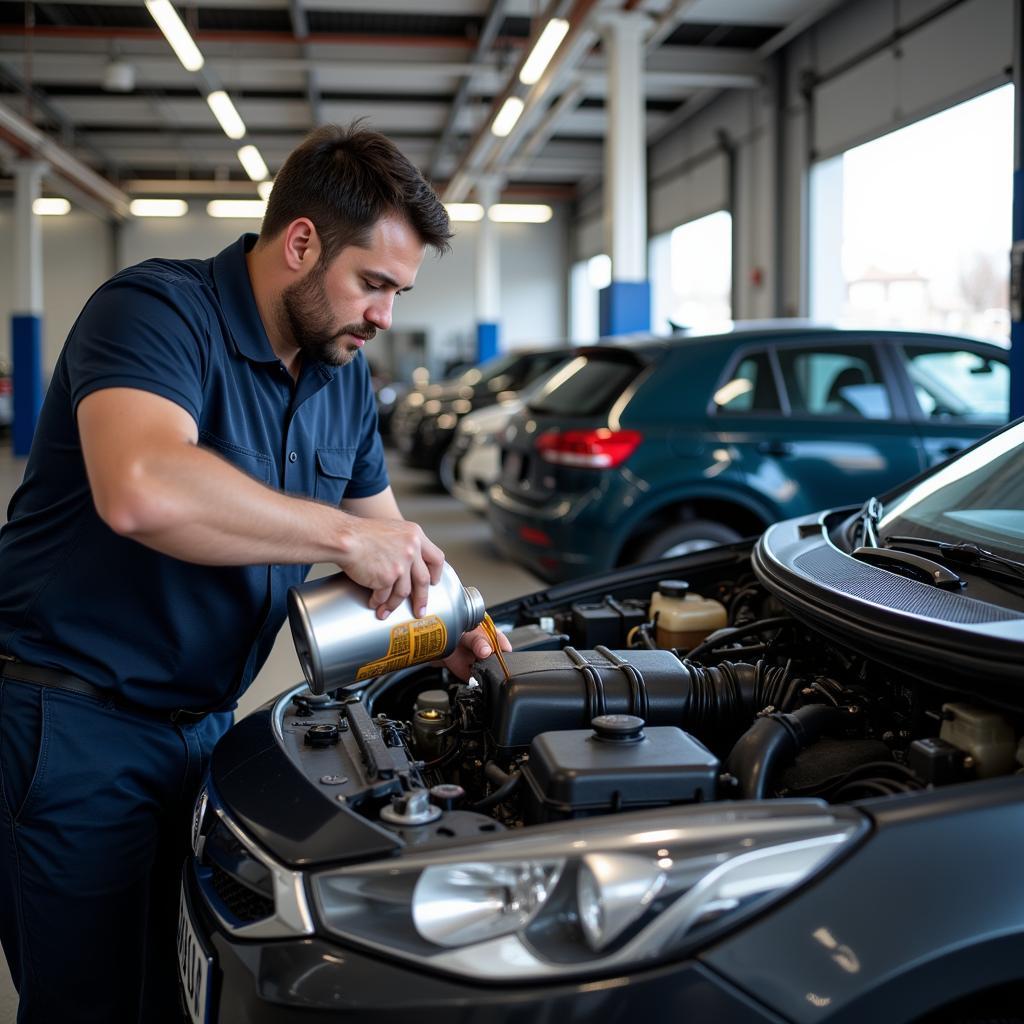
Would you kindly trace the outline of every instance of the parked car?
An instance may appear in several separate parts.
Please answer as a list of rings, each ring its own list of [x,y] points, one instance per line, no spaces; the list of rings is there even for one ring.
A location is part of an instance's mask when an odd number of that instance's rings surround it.
[[[517,399],[474,410],[460,419],[451,441],[442,457],[438,472],[442,483],[446,490],[474,511],[483,514],[486,509],[488,491],[500,475],[500,437],[512,416],[522,409],[523,403]]]
[[[516,394],[552,368],[566,359],[571,350],[564,347],[523,350],[501,355],[466,371],[453,380],[429,386],[421,391],[413,391],[400,400],[392,417],[391,433],[406,465],[438,471],[442,457],[461,417],[473,410],[515,398]]]
[[[0,430],[10,427],[13,423],[13,381],[10,367],[0,360]]]
[[[237,724],[218,745],[193,817],[192,854],[184,869],[178,946],[186,1005],[193,1024],[450,1020],[468,1023],[664,1020],[918,1024],[1019,1020],[1024,980],[1024,826],[1024,420],[864,507],[800,516],[747,541],[549,588],[491,609],[514,643],[506,674],[492,656],[463,684],[435,666],[416,666],[315,696],[298,684]]]
[[[488,513],[499,548],[546,579],[557,580],[736,540],[761,531],[767,524],[829,505],[862,500],[948,457],[1007,420],[1009,386],[1006,350],[989,342],[910,332],[758,327],[722,335],[653,342],[628,349],[591,347],[531,397],[525,409],[510,421],[502,440],[502,475],[490,494]]]

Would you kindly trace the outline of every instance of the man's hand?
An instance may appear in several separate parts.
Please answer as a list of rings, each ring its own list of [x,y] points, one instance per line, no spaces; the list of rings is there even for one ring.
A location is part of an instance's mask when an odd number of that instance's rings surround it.
[[[481,627],[463,634],[455,651],[442,662],[453,674],[464,681],[469,678],[470,669],[474,662],[486,659],[494,653],[489,640]],[[512,651],[512,645],[506,636],[499,631],[498,638],[502,652]]]
[[[384,619],[408,599],[414,615],[423,616],[427,605],[429,585],[439,583],[444,562],[444,553],[428,539],[417,524],[401,519],[389,488],[382,495],[343,503],[343,508],[351,514],[344,542],[345,555],[336,562],[353,581],[371,590],[370,607],[375,608],[379,619]]]

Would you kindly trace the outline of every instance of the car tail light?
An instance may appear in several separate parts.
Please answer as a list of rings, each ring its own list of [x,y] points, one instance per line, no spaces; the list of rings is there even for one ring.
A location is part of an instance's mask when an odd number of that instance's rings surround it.
[[[521,539],[529,543],[540,546],[549,547],[553,544],[551,538],[546,532],[538,528],[527,526],[521,526],[518,531]]]
[[[13,386],[11,378],[0,377],[0,395],[9,395],[13,393]]]
[[[536,445],[538,453],[543,460],[558,465],[600,469],[616,468],[628,459],[643,440],[642,434],[634,430],[624,430],[614,431],[607,428],[590,430],[549,431],[537,438]]]

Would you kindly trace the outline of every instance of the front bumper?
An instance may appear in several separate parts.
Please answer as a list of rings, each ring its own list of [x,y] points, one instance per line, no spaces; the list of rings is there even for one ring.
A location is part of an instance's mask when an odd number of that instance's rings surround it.
[[[185,886],[193,926],[212,956],[210,1016],[206,1024],[307,1024],[311,1020],[382,1024],[409,1024],[425,1020],[442,1020],[454,1024],[513,1024],[556,1019],[563,1024],[582,1024],[593,1021],[628,1022],[645,1013],[666,1020],[713,1020],[722,1024],[778,1024],[780,1019],[698,962],[686,961],[631,975],[595,981],[547,985],[473,986],[455,979],[427,974],[341,945],[317,935],[289,940],[241,941],[223,931],[203,902],[191,863],[185,869]]]

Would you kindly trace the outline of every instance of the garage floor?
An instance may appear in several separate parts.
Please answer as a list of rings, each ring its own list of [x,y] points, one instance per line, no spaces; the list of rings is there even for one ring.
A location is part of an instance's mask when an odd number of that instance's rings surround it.
[[[418,522],[430,538],[441,547],[465,584],[477,586],[489,605],[540,587],[540,581],[526,570],[505,563],[492,548],[487,522],[472,513],[435,485],[432,474],[405,469],[389,452],[389,467],[395,492],[405,517]],[[238,715],[244,715],[302,677],[286,625],[265,666],[240,704]],[[6,442],[0,445],[0,502],[5,518],[9,499],[20,482],[24,469],[24,460],[14,459]],[[17,1001],[4,961],[0,961],[0,1024],[14,1024]],[[333,566],[316,566],[312,573],[319,576],[333,570]]]

